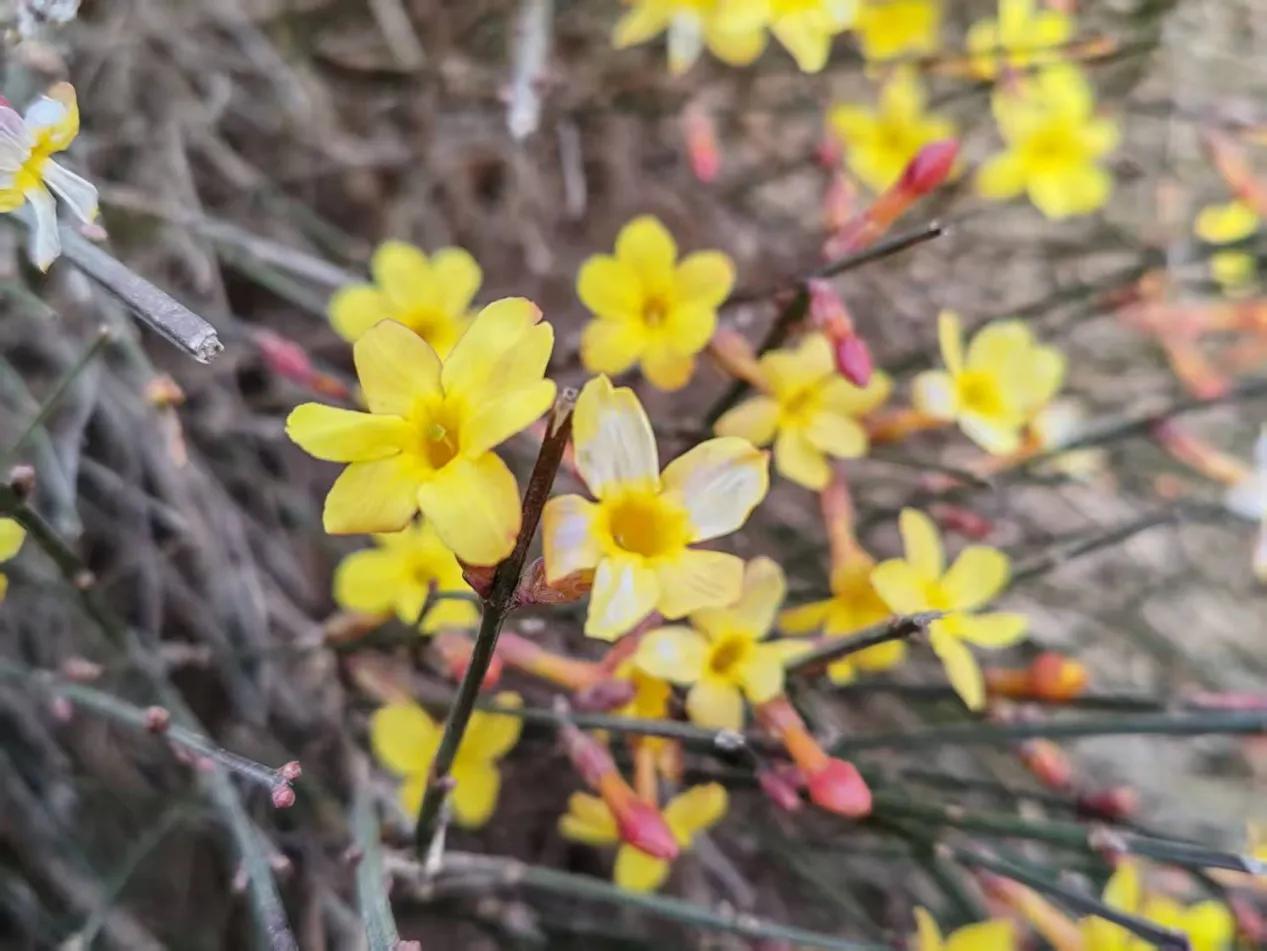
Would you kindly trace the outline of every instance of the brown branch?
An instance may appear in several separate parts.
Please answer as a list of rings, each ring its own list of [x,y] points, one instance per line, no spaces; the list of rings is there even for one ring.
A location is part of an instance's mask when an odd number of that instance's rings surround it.
[[[891,641],[906,639],[925,631],[931,622],[943,616],[944,612],[930,611],[890,618],[847,636],[826,638],[820,645],[788,662],[784,669],[789,673],[811,673],[830,662],[860,651]]]

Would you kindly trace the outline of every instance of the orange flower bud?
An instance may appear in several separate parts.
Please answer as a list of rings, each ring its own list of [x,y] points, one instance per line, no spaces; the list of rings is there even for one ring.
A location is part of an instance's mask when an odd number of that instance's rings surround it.
[[[1071,785],[1073,772],[1072,765],[1062,749],[1050,741],[1042,739],[1027,740],[1018,746],[1018,755],[1024,765],[1044,785],[1055,790],[1067,790]]]
[[[1053,651],[1043,651],[1031,663],[1029,669],[1030,692],[1032,696],[1045,700],[1064,701],[1081,695],[1085,690],[1089,677],[1086,667],[1078,661]]]
[[[803,774],[811,800],[823,809],[852,818],[858,818],[869,814],[871,807],[871,794],[868,786],[852,764],[827,755],[806,727],[803,721],[786,697],[780,696],[755,706],[757,717],[765,728],[779,737],[789,755]]]
[[[1118,822],[1130,818],[1136,814],[1140,805],[1138,792],[1134,788],[1120,785],[1081,794],[1076,799],[1076,809],[1079,816],[1088,819]]]
[[[718,176],[721,166],[721,157],[715,124],[709,114],[698,106],[690,106],[684,112],[683,121],[688,159],[692,172],[699,181],[706,184],[713,182]]]

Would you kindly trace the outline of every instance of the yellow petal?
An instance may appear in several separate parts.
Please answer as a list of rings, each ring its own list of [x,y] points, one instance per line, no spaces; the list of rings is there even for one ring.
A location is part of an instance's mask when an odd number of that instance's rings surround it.
[[[958,398],[953,379],[948,372],[937,370],[929,370],[918,374],[912,385],[912,401],[918,411],[934,419],[951,420],[955,418],[959,408]]]
[[[1024,191],[1027,179],[1025,162],[1019,153],[1009,150],[991,157],[978,169],[976,179],[976,190],[982,197],[993,200],[1005,200],[1015,197]]]
[[[639,321],[596,319],[586,324],[582,332],[580,347],[582,363],[587,370],[594,373],[617,374],[624,372],[640,359],[647,347],[649,338],[645,326]]]
[[[938,320],[938,336],[941,353],[947,369],[953,376],[959,374],[964,367],[963,346],[963,338],[960,320],[955,312],[948,310],[944,310],[939,313]]]
[[[890,395],[892,388],[892,379],[882,371],[876,370],[866,386],[861,388],[834,374],[823,390],[824,405],[837,413],[853,417],[863,416],[882,404]]]
[[[785,656],[796,657],[805,646],[803,642],[784,645],[774,643],[758,645],[751,658],[739,674],[746,698],[753,704],[763,703],[783,693],[784,687],[784,664]]]
[[[441,366],[433,348],[410,329],[394,321],[382,321],[361,335],[353,346],[354,361],[367,405],[373,413],[407,417],[418,400],[436,398],[440,395]]]
[[[1242,200],[1238,199],[1225,203],[1208,205],[1201,209],[1195,220],[1194,231],[1197,236],[1207,243],[1220,244],[1242,240],[1255,232],[1259,225],[1259,217],[1251,207]]]
[[[351,463],[336,480],[326,498],[323,513],[323,526],[329,534],[355,534],[399,531],[406,526],[418,510],[417,493],[420,479],[416,470],[404,457],[395,456],[382,460]]]
[[[642,2],[624,14],[617,23],[613,32],[613,45],[619,49],[645,42],[666,29],[669,23],[672,8],[664,4],[653,2]]]
[[[1028,183],[1028,192],[1031,200],[1048,218],[1057,220],[1090,213],[1100,208],[1107,202],[1112,186],[1111,176],[1103,169],[1097,166],[1087,165],[1066,170],[1058,174],[1031,178]]]
[[[398,790],[398,802],[405,815],[412,817],[416,817],[419,811],[428,780],[426,773],[414,773],[405,777]]]
[[[914,911],[917,924],[917,940],[916,951],[942,951],[942,939],[940,930],[936,922],[930,914],[922,907],[917,906]]]
[[[1137,867],[1129,861],[1120,863],[1107,882],[1102,896],[1105,903],[1114,908],[1134,915],[1139,909],[1142,891]]]
[[[970,710],[980,710],[984,705],[985,695],[983,679],[979,666],[970,650],[957,638],[945,635],[936,629],[936,621],[930,633],[930,642],[935,652],[942,662],[951,685]]]
[[[945,575],[943,582],[943,588],[949,600],[949,607],[958,610],[972,610],[984,604],[996,596],[1007,585],[1010,569],[1008,557],[999,550],[986,546],[970,546],[962,551]]]
[[[697,725],[713,729],[742,730],[744,718],[742,696],[734,685],[708,677],[694,684],[688,692],[686,706],[690,720]]]
[[[698,308],[714,310],[727,299],[733,287],[735,275],[733,262],[726,254],[716,251],[695,252],[687,256],[677,265],[674,276],[674,296],[677,303],[693,305]]]
[[[495,809],[500,786],[500,776],[492,762],[484,760],[468,760],[459,758],[454,764],[451,772],[455,783],[451,796],[454,817],[458,824],[465,828],[478,828],[487,822]]]
[[[412,430],[405,420],[397,416],[375,415],[314,403],[304,403],[292,410],[286,421],[286,431],[289,438],[311,455],[319,459],[338,462],[354,462],[381,459],[398,454],[411,439]]]
[[[705,37],[709,50],[722,61],[733,66],[743,66],[751,63],[760,56],[767,42],[764,27],[759,21],[756,25],[740,28],[723,29],[710,25]]]
[[[718,437],[699,444],[677,458],[665,468],[662,477],[664,492],[674,497],[688,512],[693,532],[692,541],[703,541],[733,532],[743,525],[754,508],[767,494],[769,483],[767,454],[754,448],[747,440],[735,437]]]
[[[708,647],[706,640],[690,627],[676,625],[659,628],[648,633],[639,644],[634,660],[639,669],[649,675],[683,685],[693,683],[699,679],[707,659]]]
[[[2,602],[6,596],[9,582],[8,581],[8,577],[4,574],[0,572],[0,602]]]
[[[731,436],[745,439],[757,446],[767,445],[774,439],[779,417],[779,407],[776,400],[768,396],[755,396],[741,403],[721,416],[713,427],[719,436]]]
[[[1234,251],[1219,251],[1210,255],[1209,264],[1211,275],[1225,290],[1239,290],[1251,284],[1257,271],[1257,263],[1255,257],[1248,252]]]
[[[811,633],[820,629],[823,625],[834,602],[828,599],[810,603],[784,611],[779,616],[779,629],[790,635],[798,635]]]
[[[666,618],[676,619],[702,609],[731,603],[740,596],[743,574],[743,561],[736,556],[727,553],[686,549],[677,558],[661,563],[656,570],[660,594],[656,607]]]
[[[643,293],[637,274],[629,264],[609,255],[595,255],[588,258],[581,266],[577,279],[577,293],[584,306],[599,317],[615,321],[633,321],[641,318],[643,307]]]
[[[659,888],[668,876],[670,866],[668,862],[649,855],[625,843],[618,849],[613,872],[613,880],[619,887],[636,892],[650,892]]]
[[[650,423],[642,406],[630,388],[613,388],[607,377],[601,375],[590,380],[583,388],[576,404],[573,420],[573,440],[577,466],[591,492],[600,499],[613,492],[631,489],[657,491],[660,485],[658,455]]]
[[[476,409],[462,418],[459,441],[463,453],[469,456],[476,456],[484,453],[530,426],[549,410],[555,399],[556,385],[552,380],[538,379],[533,383],[510,391],[498,397],[481,401]]]
[[[1011,951],[1015,946],[1015,932],[1012,923],[1006,920],[993,920],[969,925],[959,929],[949,936],[945,944],[945,951]]]
[[[464,248],[446,247],[435,251],[431,257],[432,274],[438,290],[440,307],[447,314],[455,317],[464,314],[468,309],[482,282],[482,271],[473,257]]]
[[[1010,361],[1021,359],[1034,342],[1029,328],[1019,320],[993,321],[976,333],[967,350],[966,365],[970,370],[1004,373]]]
[[[717,310],[713,307],[687,302],[678,302],[671,306],[666,315],[661,329],[662,347],[672,355],[680,357],[697,354],[710,342],[717,325]],[[648,349],[648,354],[654,353],[658,347],[653,346]]]
[[[462,561],[475,565],[493,565],[509,555],[515,544],[521,521],[521,504],[515,477],[500,458],[491,452],[474,459],[457,457],[417,488],[417,504],[445,544]]]
[[[782,429],[776,439],[774,449],[775,467],[780,474],[792,481],[812,490],[820,490],[826,486],[831,476],[830,466],[822,452],[812,444],[804,433],[797,430]]]
[[[675,796],[663,807],[662,814],[667,824],[681,845],[687,846],[698,833],[715,825],[725,814],[728,804],[728,796],[724,786],[715,783],[693,786]]]
[[[595,574],[585,626],[585,635],[611,641],[625,633],[655,608],[661,595],[656,573],[639,559],[629,558],[605,558],[599,564]]]
[[[1236,932],[1235,922],[1226,905],[1216,900],[1206,900],[1194,904],[1187,908],[1183,917],[1182,928],[1192,941],[1193,951],[1223,951],[1231,946]]]
[[[370,720],[370,742],[375,756],[384,767],[400,776],[424,772],[429,768],[439,742],[439,727],[421,707],[408,701],[384,705],[375,711]]]
[[[771,32],[792,56],[802,72],[817,73],[825,66],[830,51],[832,32],[815,19],[816,11],[806,11],[777,19],[771,26]]]
[[[928,580],[939,578],[944,570],[944,561],[941,542],[937,528],[929,517],[916,509],[907,508],[902,510],[899,517],[899,528],[902,539],[906,561],[919,575]]]
[[[665,294],[671,290],[674,277],[674,266],[677,255],[676,245],[671,235],[661,222],[653,216],[643,215],[633,220],[622,228],[617,238],[615,247],[616,257],[633,269],[641,282],[645,293]]]
[[[341,560],[335,571],[333,579],[333,593],[336,603],[344,609],[377,614],[385,614],[393,610],[403,588],[407,587],[418,594],[419,604],[426,592],[425,587],[415,582],[411,575],[406,574],[404,562],[397,554],[381,549],[366,549],[350,554]],[[414,617],[405,616],[401,619],[412,624],[417,612]]]
[[[577,495],[565,495],[550,499],[546,504],[542,518],[543,553],[548,581],[555,582],[575,573],[595,569],[602,554],[593,526],[597,506]]]
[[[698,628],[716,638],[739,630],[756,640],[766,637],[773,625],[776,614],[786,594],[786,583],[783,571],[776,561],[761,555],[749,561],[744,568],[741,592],[738,599],[719,608],[701,610],[692,614],[691,621]]]
[[[591,845],[599,846],[613,844],[618,841],[618,829],[610,810],[600,798],[586,793],[573,792],[568,801],[568,811],[559,819],[559,831],[565,838]]]
[[[446,396],[460,395],[473,400],[530,385],[541,378],[553,344],[553,330],[549,324],[541,322],[541,310],[526,298],[506,298],[491,303],[480,311],[444,361],[441,378]]]
[[[392,318],[393,307],[383,293],[370,284],[358,284],[342,288],[331,297],[328,308],[331,323],[335,331],[347,341],[354,341],[382,320]]]
[[[866,433],[854,418],[825,409],[813,414],[804,435],[814,447],[821,451],[838,458],[857,458],[866,454],[868,447],[868,438]]]
[[[479,760],[494,761],[506,755],[516,744],[521,734],[522,718],[510,714],[478,710],[472,714],[459,750],[459,757]],[[499,706],[510,708],[523,707],[522,699],[516,692],[504,691],[497,694],[494,699]]]
[[[1011,646],[1023,638],[1028,626],[1026,615],[1003,612],[993,612],[988,614],[958,616],[954,618],[954,624],[959,638],[980,647],[987,648],[1001,648]],[[939,620],[932,623],[934,627],[943,622]]]
[[[871,582],[876,592],[894,613],[905,614],[928,610],[928,601],[925,592],[926,579],[907,562],[900,559],[891,559],[876,566],[871,575]]]
[[[662,391],[671,392],[682,388],[690,381],[695,365],[694,356],[681,354],[662,341],[653,340],[641,356],[641,368],[644,375],[651,384]]]
[[[434,285],[431,273],[431,266],[425,254],[419,249],[403,241],[390,240],[381,244],[375,251],[371,259],[370,268],[376,284],[397,309],[407,309],[430,301]]]
[[[0,518],[0,562],[9,560],[17,554],[21,547],[26,535],[25,529],[16,521],[10,518]]]

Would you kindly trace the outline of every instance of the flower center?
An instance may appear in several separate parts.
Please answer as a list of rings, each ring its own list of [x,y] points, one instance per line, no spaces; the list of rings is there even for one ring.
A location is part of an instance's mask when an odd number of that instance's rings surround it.
[[[979,371],[966,371],[960,375],[957,381],[958,395],[962,404],[976,413],[985,416],[995,416],[1002,415],[1005,409],[1003,397],[995,377],[991,374]]]
[[[747,659],[753,645],[750,639],[739,635],[727,635],[714,644],[708,663],[709,669],[716,675],[730,679],[734,678],[742,665]]]
[[[665,322],[669,308],[668,302],[662,296],[653,295],[646,298],[643,307],[643,320],[650,327],[659,327]]]
[[[924,597],[928,610],[935,611],[946,611],[952,608],[951,600],[940,579],[927,581],[924,586]]]
[[[638,493],[627,495],[614,502],[608,513],[608,525],[612,540],[619,549],[649,558],[670,554],[683,548],[688,540],[686,513],[656,495]]]
[[[785,395],[781,402],[781,417],[784,425],[801,426],[808,425],[810,419],[820,406],[819,391],[817,385],[806,385]]]
[[[459,438],[460,422],[455,413],[445,407],[441,406],[434,409],[421,423],[421,454],[430,468],[436,470],[442,468],[456,457],[460,450]]]

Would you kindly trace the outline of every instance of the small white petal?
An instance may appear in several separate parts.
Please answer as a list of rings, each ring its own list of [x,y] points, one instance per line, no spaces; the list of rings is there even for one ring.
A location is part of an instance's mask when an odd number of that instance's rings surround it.
[[[27,190],[25,194],[34,211],[34,224],[31,230],[29,246],[29,252],[35,264],[42,270],[46,271],[55,259],[60,255],[61,251],[55,200],[50,192],[41,185]]]
[[[27,129],[33,134],[44,128],[55,126],[67,116],[67,106],[63,103],[46,96],[42,96],[28,107],[23,118]]]
[[[46,183],[67,205],[78,218],[86,223],[94,220],[98,212],[98,191],[92,184],[78,175],[50,160],[45,164],[44,179]]]

